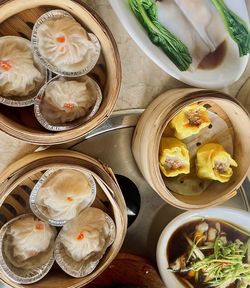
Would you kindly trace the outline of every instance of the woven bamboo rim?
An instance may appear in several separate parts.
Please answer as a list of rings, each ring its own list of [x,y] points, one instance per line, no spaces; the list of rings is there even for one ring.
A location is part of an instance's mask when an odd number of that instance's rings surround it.
[[[112,207],[112,211],[105,211],[110,213],[115,221],[117,231],[115,241],[107,251],[94,272],[87,276],[82,278],[73,278],[58,269],[52,271],[44,278],[40,281],[29,286],[38,288],[43,287],[56,287],[56,283],[60,283],[60,287],[65,288],[81,287],[89,283],[104,271],[108,267],[119,251],[123,242],[126,232],[127,223],[126,206],[120,189],[115,180],[113,173],[105,166],[93,158],[77,152],[62,150],[45,150],[47,151],[38,152],[31,154],[21,159],[9,167],[0,177],[1,181],[5,181],[0,185],[0,214],[7,209],[3,205],[6,201],[10,205],[15,206],[15,200],[11,199],[8,202],[11,193],[22,189],[23,183],[28,182],[30,186],[34,175],[38,174],[42,171],[52,168],[58,168],[67,167],[72,168],[83,167],[90,170],[95,180],[105,194],[105,196]],[[8,279],[1,273],[0,274],[1,281],[15,288],[25,287],[26,286],[14,283]],[[16,207],[17,211],[22,212],[20,207]]]
[[[221,92],[209,90],[191,89],[177,89],[171,90],[161,95],[152,102],[147,108],[139,120],[134,134],[132,148],[135,159],[143,175],[152,188],[161,196],[163,200],[181,209],[199,209],[212,206],[219,205],[233,197],[246,176],[250,161],[250,157],[245,155],[250,155],[250,148],[249,144],[250,136],[250,121],[249,116],[245,109],[239,104],[237,100]],[[234,146],[235,150],[234,157],[238,165],[231,180],[227,183],[222,184],[218,183],[214,183],[210,186],[200,196],[186,196],[173,193],[165,186],[160,171],[158,161],[158,155],[160,140],[165,129],[169,122],[175,114],[187,105],[197,101],[211,101],[218,105],[227,115],[234,129]]]
[[[90,8],[86,4],[79,0],[62,0],[58,1],[50,0],[34,0],[30,1],[16,0],[12,0],[3,3],[0,7],[0,35],[11,35],[24,36],[30,39],[32,29],[30,28],[41,14],[49,10],[57,8],[63,9],[67,11],[81,23],[88,30],[93,32],[98,38],[101,44],[104,61],[98,67],[96,66],[93,72],[95,77],[99,78],[103,93],[103,101],[99,110],[93,119],[83,125],[69,131],[53,133],[46,131],[36,127],[30,127],[20,124],[20,121],[15,121],[11,114],[15,115],[15,111],[9,108],[0,107],[1,110],[6,109],[5,113],[0,113],[0,129],[9,134],[17,138],[34,144],[49,145],[64,143],[73,140],[77,139],[95,128],[105,121],[111,113],[118,97],[121,83],[121,65],[118,50],[114,39],[108,27],[98,15]],[[106,72],[103,71],[103,64],[105,64]],[[20,28],[23,32],[18,32]]]

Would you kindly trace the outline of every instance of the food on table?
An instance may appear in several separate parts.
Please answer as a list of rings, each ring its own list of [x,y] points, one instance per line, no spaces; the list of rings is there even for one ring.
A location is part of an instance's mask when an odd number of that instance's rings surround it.
[[[175,138],[171,137],[162,137],[160,145],[160,151],[159,160],[160,168],[163,174],[167,177],[174,177],[180,174],[188,174],[190,171],[190,165],[189,152],[185,144],[183,143],[179,140]]]
[[[172,119],[169,126],[175,130],[175,136],[179,139],[181,140],[191,136],[198,133],[204,128],[210,125],[211,123],[210,119],[209,118],[207,109],[203,106],[196,104],[192,104],[187,106]]]
[[[22,98],[36,91],[40,87],[42,83],[45,79],[45,76],[38,69],[32,54],[31,46],[29,41],[24,38],[13,36],[0,37],[0,95],[4,97],[10,97],[14,96]]]
[[[37,31],[37,37],[38,41],[37,46],[39,52],[44,59],[51,65],[64,72],[79,72],[93,63],[93,61],[97,62],[99,55],[99,48],[97,48],[96,43],[93,43],[85,29],[68,14],[59,18],[51,16],[46,18],[48,14],[52,15],[53,10],[43,15],[39,18],[43,20],[43,23],[38,26]]]
[[[84,80],[67,80],[61,77],[58,79],[50,82],[45,89],[44,96],[41,102],[40,107],[41,112],[46,121],[53,125],[63,124],[69,122],[71,122],[80,118],[88,115],[95,104],[97,99],[97,87],[92,83],[95,81],[85,75]]]
[[[179,8],[193,26],[197,34],[199,34],[202,39],[206,44],[210,52],[215,51],[220,44],[226,39],[228,35],[221,18],[212,5],[210,0],[175,0]],[[199,11],[199,13],[196,12]]]
[[[148,35],[153,44],[161,48],[173,63],[177,66],[180,71],[184,71],[188,70],[190,65],[192,62],[192,58],[188,50],[187,46],[161,24],[158,19],[158,14],[157,7],[155,1],[151,0],[129,0],[129,3],[133,12],[137,18],[144,27],[148,33]]]
[[[90,207],[83,211],[75,218],[66,224],[61,230],[57,239],[56,248],[56,260],[59,265],[64,271],[73,276],[77,273],[82,276],[86,275],[92,272],[106,251],[107,247],[111,245],[114,239],[115,227],[113,220],[105,213],[100,209]]]
[[[46,214],[48,218],[55,220],[69,220],[73,218],[79,214],[82,210],[91,204],[95,196],[92,190],[92,183],[90,183],[89,177],[81,172],[73,169],[60,169],[52,173],[48,178],[41,186],[36,195],[35,204],[39,210]]]
[[[55,230],[46,223],[38,219],[30,214],[15,221],[9,224],[5,237],[8,237],[8,249],[6,249],[6,255],[11,264],[19,268],[31,268],[46,260],[45,252],[51,249],[51,242],[52,244],[56,235]]]
[[[239,54],[241,57],[250,53],[250,33],[249,28],[246,22],[237,15],[231,10],[226,5],[223,0],[211,0],[211,1],[214,5],[221,16],[230,35],[233,40],[237,43],[239,50]]]
[[[216,180],[223,183],[228,182],[233,174],[233,170],[230,166],[237,167],[236,161],[232,159],[231,155],[227,152],[225,150],[223,146],[219,144],[215,143],[209,143],[203,145],[198,149],[196,159],[197,176],[201,178],[206,179]]]
[[[250,233],[246,232],[234,225],[220,220],[206,219],[204,220],[198,220],[185,224],[175,231],[171,238],[167,248],[168,261],[170,264],[168,269],[176,274],[176,275],[185,286],[194,288],[209,287],[226,288],[247,287],[250,283]]]

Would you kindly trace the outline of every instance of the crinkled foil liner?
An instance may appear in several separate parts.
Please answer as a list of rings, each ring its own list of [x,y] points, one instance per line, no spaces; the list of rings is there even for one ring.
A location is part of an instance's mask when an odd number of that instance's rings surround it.
[[[61,232],[59,232],[59,233],[56,240],[54,252],[56,261],[63,271],[72,276],[76,278],[78,278],[86,276],[93,272],[103,256],[104,256],[108,247],[112,245],[115,239],[116,233],[116,229],[115,224],[113,220],[110,216],[105,213],[106,220],[109,225],[109,230],[110,232],[108,240],[102,252],[103,253],[97,253],[88,259],[84,261],[84,260],[81,261],[82,265],[80,269],[73,269],[74,265],[74,263],[80,263],[73,260],[69,263],[65,260],[64,256],[67,255],[64,246],[60,243],[61,237]],[[87,264],[84,262],[89,262],[87,261],[91,261]],[[92,262],[91,258],[93,258]],[[69,257],[68,255],[67,258]]]
[[[29,201],[30,207],[33,213],[40,219],[49,223],[50,225],[60,227],[64,225],[69,221],[72,220],[59,220],[50,218],[50,216],[45,214],[44,212],[39,209],[39,207],[36,202],[36,198],[39,191],[43,184],[47,183],[46,182],[50,177],[52,175],[56,172],[62,169],[48,169],[42,176],[36,184],[32,190],[30,196]],[[96,197],[96,184],[94,179],[90,172],[85,172],[78,170],[86,176],[91,187],[91,195],[89,199],[89,201],[84,209],[92,205]]]
[[[24,96],[20,97],[16,96],[5,97],[0,95],[0,103],[5,105],[8,106],[17,107],[21,107],[30,106],[34,104],[34,100],[35,98],[39,93],[40,88],[47,82],[52,78],[52,73],[46,69],[43,65],[41,65],[39,58],[35,55],[33,55],[36,66],[41,73],[44,77],[44,81],[35,89],[35,91],[28,96]],[[4,41],[4,39],[12,37],[24,39],[22,40],[26,43],[29,43],[30,49],[31,47],[31,42],[28,40],[24,38],[16,36],[3,36],[5,37],[0,37],[0,41]]]
[[[12,281],[19,284],[31,284],[36,282],[42,279],[49,272],[55,261],[53,249],[51,249],[51,256],[49,261],[45,264],[38,268],[30,269],[29,270],[29,274],[32,276],[27,277],[23,277],[16,274],[10,269],[5,260],[4,257],[3,245],[6,231],[7,231],[9,225],[19,219],[27,217],[31,215],[34,216],[33,214],[23,214],[11,220],[4,225],[2,227],[0,231],[0,270]],[[56,231],[54,227],[50,227],[55,230],[56,235]]]
[[[74,72],[64,71],[48,62],[41,54],[39,50],[39,45],[38,28],[45,22],[52,19],[59,19],[65,17],[69,17],[76,21],[71,14],[63,10],[52,10],[48,12],[47,12],[38,18],[33,28],[31,39],[31,42],[32,48],[35,54],[39,59],[42,64],[48,69],[56,74],[67,77],[74,77],[81,76],[86,74],[93,69],[97,62],[100,56],[101,50],[101,46],[99,41],[95,34],[91,33],[87,33],[89,37],[89,38],[94,45],[96,50],[96,55],[95,57],[91,59],[90,63],[84,67],[79,71]]]
[[[60,79],[61,76],[57,76],[53,78],[42,87],[39,92],[34,102],[34,112],[37,119],[40,124],[45,128],[50,131],[52,131],[57,132],[70,130],[79,126],[80,126],[92,118],[97,112],[101,104],[102,100],[102,93],[100,88],[98,84],[90,77],[86,75],[76,78],[76,80],[80,78],[87,77],[90,81],[93,89],[95,89],[96,93],[96,100],[95,104],[90,112],[87,116],[81,117],[69,123],[70,122],[63,124],[57,125],[49,123],[46,119],[41,112],[40,107],[40,105],[43,100],[47,86],[53,81]]]

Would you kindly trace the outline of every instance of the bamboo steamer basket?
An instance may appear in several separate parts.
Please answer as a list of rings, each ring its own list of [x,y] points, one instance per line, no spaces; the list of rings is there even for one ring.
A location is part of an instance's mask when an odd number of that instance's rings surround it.
[[[98,161],[86,155],[76,152],[64,150],[47,150],[28,155],[13,164],[0,175],[0,226],[15,217],[30,211],[29,204],[29,195],[32,189],[45,170],[52,168],[59,168],[66,167],[79,169],[83,167],[91,171],[97,185],[97,194],[96,199],[92,206],[101,209],[112,217],[116,225],[116,234],[114,242],[108,249],[96,268],[92,273],[82,278],[74,278],[68,275],[64,272],[55,264],[47,275],[43,279],[36,283],[29,285],[29,287],[40,288],[52,288],[60,286],[62,288],[72,288],[81,287],[89,283],[103,272],[111,263],[118,253],[123,243],[125,237],[127,226],[127,215],[125,202],[118,184],[111,169]],[[28,286],[14,283],[10,280],[0,271],[0,281],[12,287],[19,288]]]
[[[236,191],[243,181],[247,173],[250,162],[250,119],[248,113],[239,103],[236,99],[217,91],[188,88],[176,89],[170,90],[156,98],[147,108],[140,118],[134,133],[132,147],[133,153],[138,166],[141,172],[149,184],[160,196],[163,200],[180,209],[200,209],[221,204],[236,195]],[[221,137],[228,137],[229,133],[233,141],[234,153],[233,157],[239,165],[234,169],[234,173],[229,182],[225,183],[214,181],[202,194],[194,196],[181,195],[173,192],[165,186],[159,167],[159,147],[161,138],[167,126],[172,118],[182,109],[186,106],[194,102],[201,102],[209,103],[209,110],[214,112],[221,118],[227,122],[228,129],[221,131]]]
[[[78,127],[68,131],[53,133],[44,129],[35,118],[32,106],[24,108],[17,108],[0,105],[0,129],[12,136],[17,138],[34,144],[49,145],[64,143],[79,138],[95,128],[105,121],[111,113],[118,97],[121,81],[121,65],[118,50],[114,39],[108,27],[98,15],[82,1],[78,0],[34,0],[30,1],[16,0],[11,0],[3,3],[0,7],[0,36],[12,35],[19,36],[30,39],[33,26],[37,19],[44,13],[53,9],[62,9],[69,12],[87,31],[90,31],[98,37],[102,49],[100,58],[96,66],[88,75],[92,76],[98,83],[101,88],[103,96],[103,101],[96,115],[89,121]]]

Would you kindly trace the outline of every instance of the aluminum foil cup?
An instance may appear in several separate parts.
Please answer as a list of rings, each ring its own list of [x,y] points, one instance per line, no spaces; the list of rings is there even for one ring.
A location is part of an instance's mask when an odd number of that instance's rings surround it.
[[[36,184],[32,190],[30,196],[29,201],[30,207],[33,213],[40,219],[49,223],[50,225],[60,227],[66,224],[66,223],[71,220],[59,219],[52,219],[48,212],[47,208],[42,206],[37,203],[37,196],[39,191],[43,184],[47,183],[46,182],[50,177],[52,175],[56,172],[60,170],[61,169],[48,169],[42,176]],[[91,206],[94,201],[96,197],[96,184],[94,179],[90,172],[86,168],[84,172],[83,173],[83,169],[79,170],[78,170],[86,176],[91,187],[91,196],[84,200],[83,205],[83,210],[88,207]]]
[[[41,104],[44,98],[46,89],[49,84],[54,81],[62,79],[71,80],[72,80],[72,78],[64,78],[60,76],[57,76],[53,78],[40,89],[39,93],[35,99],[34,106],[34,112],[37,119],[40,124],[45,128],[50,131],[54,131],[55,132],[71,130],[72,129],[82,125],[86,122],[90,120],[97,112],[101,104],[102,100],[102,93],[100,88],[98,84],[90,77],[86,75],[73,79],[79,82],[84,81],[89,78],[89,82],[93,91],[95,91],[96,102],[95,102],[94,106],[92,106],[87,115],[83,117],[81,117],[71,122],[69,122],[62,124],[54,124],[49,122],[44,116],[41,111]]]
[[[26,96],[11,96],[7,97],[3,95],[0,94],[0,103],[1,103],[8,106],[17,107],[22,107],[29,106],[34,104],[34,98],[38,95],[39,91],[44,84],[51,79],[52,75],[52,73],[48,71],[47,70],[40,62],[38,57],[34,55],[33,58],[35,67],[37,68],[44,77],[44,79],[41,83],[37,83],[37,85],[34,90]],[[27,46],[31,48],[31,42],[28,40],[24,38],[16,36],[3,36],[5,37],[0,37],[0,42],[5,41],[10,39],[14,39],[16,41],[20,41],[24,42],[22,44],[23,46]],[[27,74],[30,71],[26,71]]]
[[[69,17],[75,21],[71,14],[63,10],[52,10],[47,12],[38,18],[33,28],[32,34],[31,41],[32,48],[35,54],[40,60],[43,65],[48,69],[56,74],[63,76],[70,77],[74,77],[81,76],[86,74],[93,69],[97,62],[100,56],[101,48],[100,42],[97,37],[92,33],[87,33],[90,41],[93,43],[95,48],[94,55],[89,63],[84,66],[82,66],[80,70],[72,72],[73,71],[67,71],[56,66],[49,62],[41,53],[39,47],[39,43],[38,30],[41,25],[47,21],[60,19],[65,17]]]
[[[15,218],[8,222],[1,228],[0,233],[0,269],[2,273],[12,281],[16,283],[23,284],[29,284],[34,283],[42,279],[50,270],[55,260],[53,251],[54,247],[54,238],[51,242],[49,247],[46,252],[41,252],[36,256],[32,257],[32,260],[29,259],[25,260],[22,267],[15,267],[13,264],[14,258],[11,260],[13,248],[11,245],[10,236],[5,233],[9,230],[11,224],[17,220],[31,216],[35,216],[32,214],[25,214]],[[57,231],[53,226],[51,228],[56,236]],[[31,264],[28,264],[29,261],[32,261]],[[27,269],[27,263],[29,266]]]
[[[104,249],[100,252],[94,253],[89,257],[80,261],[76,261],[70,257],[61,241],[62,229],[59,233],[56,240],[55,248],[54,252],[56,261],[63,271],[72,276],[78,278],[86,276],[93,272],[103,256],[104,256],[106,251],[109,246],[111,246],[114,241],[116,233],[115,223],[111,217],[105,213],[105,217],[108,224],[110,233],[109,234]],[[71,221],[64,225],[71,225]]]

